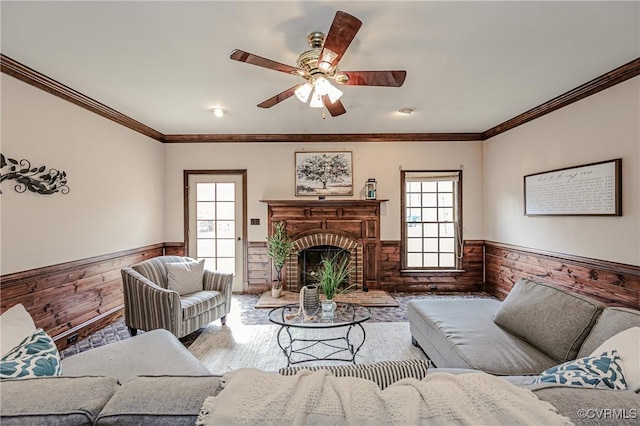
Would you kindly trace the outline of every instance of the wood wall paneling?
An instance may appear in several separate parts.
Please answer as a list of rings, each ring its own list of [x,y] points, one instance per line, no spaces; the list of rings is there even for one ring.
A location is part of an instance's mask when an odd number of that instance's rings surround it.
[[[563,254],[541,251],[528,248],[493,242],[486,242],[485,266],[486,270],[486,291],[503,300],[519,278],[529,278],[573,291],[601,301],[610,306],[617,306],[640,309],[640,267],[633,266]]]
[[[248,245],[247,255],[248,273],[248,293],[257,293],[267,291],[270,287],[272,279],[271,263],[267,255],[267,249],[266,242],[249,242]]]
[[[165,243],[164,246],[164,254],[170,256],[185,256],[186,250],[186,244],[183,242],[175,242],[173,243]]]
[[[380,288],[389,292],[400,291],[426,291],[449,292],[475,292],[484,290],[483,275],[483,241],[469,240],[464,242],[461,272],[402,272],[401,267],[401,241],[382,241],[380,253]]]
[[[483,241],[466,241],[464,247],[463,272],[407,274],[402,274],[400,270],[400,241],[382,241],[378,244],[369,242],[366,246],[367,256],[367,263],[358,266],[363,268],[368,287],[372,289],[382,289],[390,292],[413,291],[432,291],[431,286],[436,284],[438,292],[460,292],[483,291]],[[249,287],[251,292],[264,291],[269,288],[270,278],[269,271],[270,263],[266,253],[266,243],[260,242],[250,242],[249,247]],[[377,270],[378,279],[374,279]]]
[[[604,302],[608,305],[640,309],[640,267],[543,251],[493,242],[464,241],[462,272],[440,272],[426,273],[404,272],[400,270],[400,241],[365,241],[365,259],[359,267],[364,269],[366,282],[373,288],[394,292],[406,291],[471,292],[484,290],[503,300],[519,278],[530,278],[574,291]],[[60,349],[68,346],[67,337],[82,339],[123,315],[123,299],[120,269],[143,260],[160,255],[183,255],[184,243],[163,243],[36,269],[0,276],[0,313],[18,303],[22,303],[32,316],[36,324],[52,335]],[[248,291],[252,293],[269,290],[273,276],[265,242],[249,242],[248,247]],[[483,266],[487,282],[483,284]],[[377,274],[377,279],[369,279]]]
[[[181,242],[152,245],[70,262],[0,276],[0,312],[4,312],[9,308],[19,303],[23,304],[34,320],[37,327],[41,327],[52,337],[61,350],[69,345],[68,338],[79,340],[103,327],[123,315],[123,293],[120,269],[135,263],[164,254],[181,255]]]

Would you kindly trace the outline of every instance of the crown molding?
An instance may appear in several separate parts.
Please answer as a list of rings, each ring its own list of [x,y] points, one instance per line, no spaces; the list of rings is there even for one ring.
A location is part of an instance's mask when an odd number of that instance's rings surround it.
[[[24,65],[3,54],[0,54],[0,71],[4,73],[12,76],[26,83],[59,97],[133,130],[156,140],[162,141],[163,134],[117,111],[71,88]]]
[[[637,58],[617,68],[573,89],[538,106],[492,128],[487,130],[483,134],[483,140],[488,139],[528,122],[599,92],[632,78],[640,75],[640,58]]]
[[[359,133],[357,134],[183,134],[165,135],[163,142],[168,143],[219,143],[230,142],[235,143],[258,142],[291,142],[302,143],[325,142],[419,142],[442,141],[480,141],[484,139],[482,133]]]
[[[261,142],[294,142],[299,143],[322,142],[384,142],[481,141],[486,140],[620,83],[640,75],[640,58],[635,59],[617,68],[519,115],[480,133],[375,133],[341,134],[172,134],[166,135],[139,122],[95,100],[36,71],[0,53],[0,71],[24,82],[68,101],[149,137],[164,143],[238,143]]]

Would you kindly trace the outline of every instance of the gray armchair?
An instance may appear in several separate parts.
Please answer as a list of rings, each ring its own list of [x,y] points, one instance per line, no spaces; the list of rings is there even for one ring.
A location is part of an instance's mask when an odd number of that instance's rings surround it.
[[[170,256],[159,256],[122,269],[125,309],[125,322],[133,336],[140,329],[147,331],[161,328],[169,331],[179,338],[185,336],[219,318],[223,326],[226,322],[226,316],[230,311],[233,275],[204,269],[202,291],[180,296],[178,292],[168,289],[168,276],[165,264],[191,261],[195,260],[186,257]]]

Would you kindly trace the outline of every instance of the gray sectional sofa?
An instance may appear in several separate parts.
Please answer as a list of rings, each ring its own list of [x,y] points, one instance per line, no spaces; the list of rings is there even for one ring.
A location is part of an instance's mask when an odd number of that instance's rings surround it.
[[[221,390],[221,377],[212,375],[170,332],[160,329],[62,359],[62,376],[0,380],[0,424],[8,425],[193,425],[206,398]],[[556,364],[558,359],[589,353],[609,337],[617,332],[640,324],[640,312],[618,308],[607,308],[571,294],[547,293],[553,290],[537,283],[525,283],[514,290],[511,300],[501,303],[494,300],[454,299],[411,302],[409,309],[412,335],[439,367],[461,367],[475,370],[438,368],[433,370],[461,374],[476,370],[489,371],[499,375],[531,373],[538,374],[549,364]],[[626,391],[551,386],[533,390],[539,399],[549,402],[562,414],[577,424],[612,424],[611,419],[580,416],[589,409],[608,409],[626,418],[616,418],[616,424],[636,424],[640,411],[640,395]],[[534,325],[512,321],[512,308],[528,315]],[[533,303],[543,299],[546,310],[529,309],[527,304],[514,303],[523,297]],[[505,316],[500,322],[527,336],[519,336],[494,323],[494,318]],[[545,323],[554,336],[535,341]],[[547,353],[538,347],[552,348],[552,353]]]
[[[407,305],[413,343],[420,346],[436,367],[480,370],[494,375],[509,376],[536,375],[560,363],[588,355],[606,340],[623,330],[640,325],[640,311],[625,308],[607,307],[598,301],[549,285],[521,278],[503,302],[493,299],[433,299],[412,301]]]
[[[165,330],[159,329],[135,337],[80,353],[62,360],[62,376],[7,380],[0,382],[1,407],[0,412],[1,425],[121,425],[126,424],[149,425],[194,425],[203,402],[219,385],[220,377],[212,376],[206,367],[195,358],[174,335]]]

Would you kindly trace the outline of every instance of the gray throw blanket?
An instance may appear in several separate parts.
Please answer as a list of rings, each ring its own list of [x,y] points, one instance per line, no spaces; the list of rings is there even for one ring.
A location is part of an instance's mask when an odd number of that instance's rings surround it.
[[[225,376],[226,385],[218,395],[206,398],[196,424],[201,426],[242,424],[249,425],[342,425],[448,425],[455,423],[463,425],[527,424],[562,425],[572,424],[568,419],[559,415],[551,404],[540,400],[531,392],[484,373],[460,375],[437,373],[429,375],[423,380],[404,379],[381,391],[373,381],[350,377],[334,377],[326,371],[311,372],[304,370],[293,376],[284,376],[255,369],[240,369]]]

